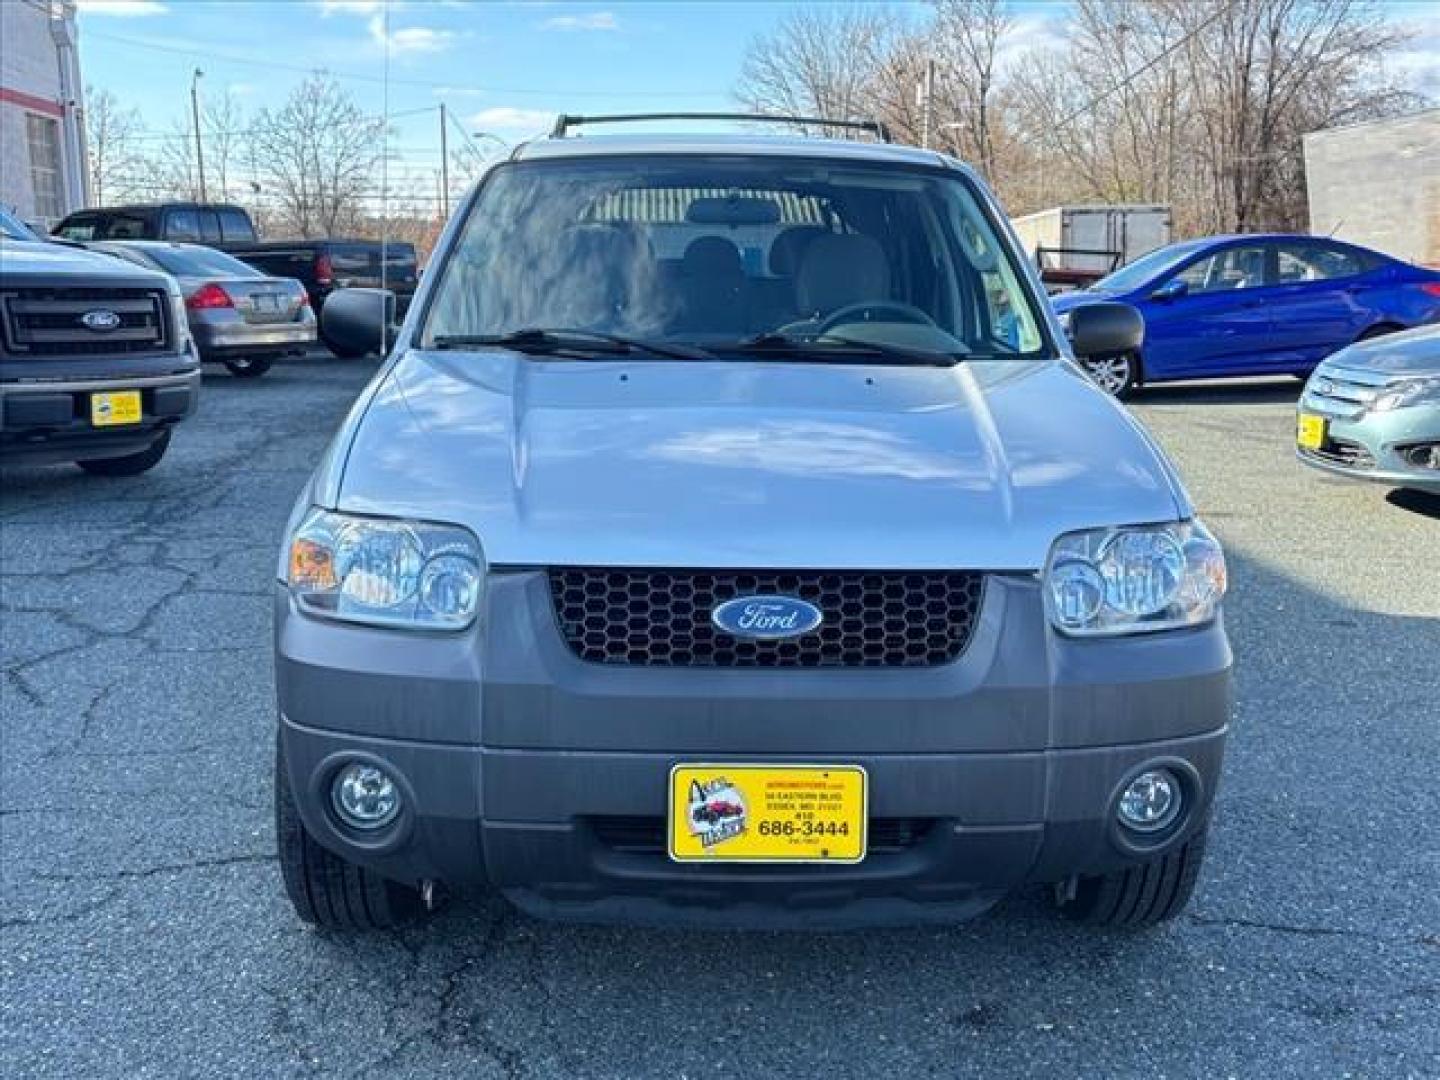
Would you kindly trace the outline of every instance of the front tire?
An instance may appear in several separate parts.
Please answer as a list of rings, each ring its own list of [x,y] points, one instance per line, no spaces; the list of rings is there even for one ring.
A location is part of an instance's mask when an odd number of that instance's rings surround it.
[[[137,453],[118,457],[78,461],[79,468],[93,475],[111,477],[123,477],[139,475],[154,467],[165,455],[171,439],[171,432],[168,428],[163,434],[144,450]]]
[[[1112,928],[1137,929],[1156,925],[1177,917],[1188,904],[1193,894],[1205,853],[1207,828],[1203,828],[1183,844],[1157,859],[1105,875],[1079,878],[1072,896],[1060,898],[1059,907],[1065,916],[1089,925]]]
[[[1124,400],[1131,397],[1139,386],[1139,359],[1133,352],[1110,355],[1079,358],[1081,366],[1104,391],[1117,399]]]
[[[318,844],[305,828],[296,807],[282,748],[277,740],[274,785],[275,823],[279,863],[285,890],[298,916],[307,923],[330,929],[369,931],[394,927],[414,918],[423,908],[420,891],[385,878],[364,867],[348,862]]]
[[[270,357],[238,356],[223,361],[226,368],[236,377],[249,378],[258,378],[268,372],[272,365],[273,361]]]

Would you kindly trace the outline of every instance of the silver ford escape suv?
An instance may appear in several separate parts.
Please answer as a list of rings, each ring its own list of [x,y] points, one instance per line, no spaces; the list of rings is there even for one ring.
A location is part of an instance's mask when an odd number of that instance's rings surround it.
[[[1226,563],[1169,463],[1143,428],[1083,375],[994,199],[970,169],[938,153],[868,141],[712,136],[569,136],[578,120],[562,117],[552,137],[522,146],[486,174],[450,224],[385,364],[358,401],[296,505],[280,558],[275,614],[279,719],[275,797],[283,881],[301,919],[327,926],[380,927],[417,913],[457,886],[497,890],[526,912],[557,918],[730,927],[841,927],[965,919],[1025,885],[1050,885],[1061,910],[1092,923],[1139,926],[1176,916],[1196,885],[1227,732],[1231,655],[1220,615]],[[336,292],[323,313],[327,335],[369,346],[389,332],[383,293]],[[1080,352],[1124,351],[1142,332],[1135,310],[1111,304],[1077,310],[1069,331]]]

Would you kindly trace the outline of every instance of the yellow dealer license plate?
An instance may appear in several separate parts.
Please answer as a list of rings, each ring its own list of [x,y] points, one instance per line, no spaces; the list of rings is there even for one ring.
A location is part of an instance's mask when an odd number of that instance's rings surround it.
[[[669,800],[669,854],[674,861],[793,862],[855,863],[864,859],[866,849],[867,775],[861,767],[849,765],[678,764],[671,770]]]
[[[91,415],[92,425],[97,427],[125,425],[139,423],[143,420],[141,397],[141,392],[137,390],[108,392],[91,394]]]
[[[1324,417],[1316,415],[1301,413],[1298,418],[1297,441],[1299,447],[1303,449],[1315,450],[1321,448],[1324,444],[1326,432],[1326,421]]]

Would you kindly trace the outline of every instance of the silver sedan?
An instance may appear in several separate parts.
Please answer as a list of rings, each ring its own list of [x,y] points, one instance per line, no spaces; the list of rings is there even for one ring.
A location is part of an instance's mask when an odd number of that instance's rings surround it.
[[[255,378],[265,373],[278,355],[302,352],[317,339],[316,320],[304,287],[294,279],[267,276],[228,254],[201,245],[152,241],[109,241],[92,243],[87,246],[175,277],[184,296],[189,329],[204,360],[222,362],[234,375]]]
[[[1310,378],[1298,410],[1297,447],[1300,460],[1307,465],[1355,478],[1440,494],[1440,325],[1432,325],[1357,343],[1328,357]]]

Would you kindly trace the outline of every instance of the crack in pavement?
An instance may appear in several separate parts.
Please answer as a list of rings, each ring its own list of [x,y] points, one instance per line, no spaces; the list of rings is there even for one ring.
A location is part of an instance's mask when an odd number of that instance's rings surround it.
[[[274,854],[250,854],[208,859],[199,859],[184,863],[135,868],[128,868],[115,871],[78,874],[41,873],[33,876],[33,880],[52,882],[84,882],[144,879],[170,874],[186,873],[240,865],[272,863],[276,861]]]
[[[1332,927],[1306,926],[1280,922],[1228,916],[1211,916],[1193,912],[1184,914],[1186,921],[1201,926],[1261,930],[1276,933],[1318,938],[1325,937],[1341,937],[1403,945],[1418,944],[1427,944],[1427,935],[1406,936],[1381,934],[1373,932]]]

